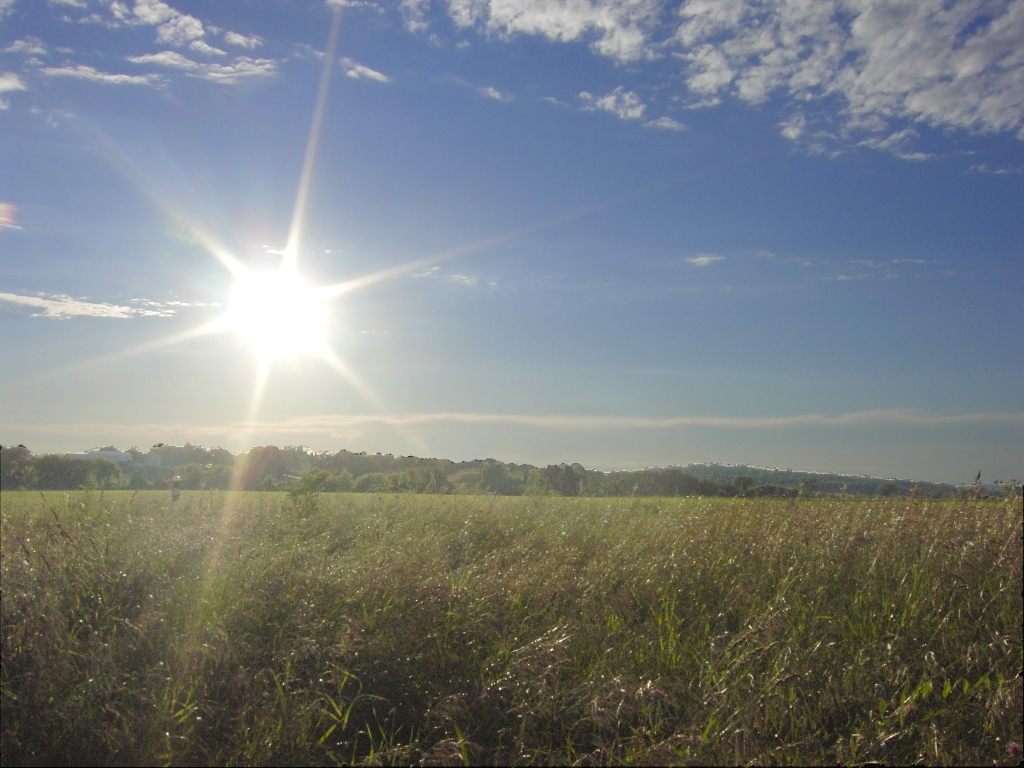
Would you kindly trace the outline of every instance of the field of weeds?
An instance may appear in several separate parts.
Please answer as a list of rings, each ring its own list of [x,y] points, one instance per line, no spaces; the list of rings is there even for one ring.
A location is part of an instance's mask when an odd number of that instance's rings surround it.
[[[188,493],[172,505],[167,492],[2,493],[2,763],[6,765],[93,764],[772,764],[899,763],[1018,764],[1022,738],[1022,509],[1013,501],[605,499]]]

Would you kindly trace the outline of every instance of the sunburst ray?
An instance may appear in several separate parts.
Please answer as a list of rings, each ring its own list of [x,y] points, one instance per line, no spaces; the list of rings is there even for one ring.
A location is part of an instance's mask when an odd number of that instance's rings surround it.
[[[66,374],[106,364],[129,357],[142,354],[204,336],[224,332],[230,328],[230,323],[225,315],[214,320],[195,327],[150,341],[130,346],[79,362],[53,369],[6,384],[5,389],[34,382],[52,376]]]
[[[318,90],[317,98],[306,149],[287,242],[284,252],[283,269],[294,270],[296,266],[302,227],[320,131],[327,98],[331,74],[334,67],[334,56],[340,29],[341,17],[341,10],[338,6],[334,12],[330,33]]]

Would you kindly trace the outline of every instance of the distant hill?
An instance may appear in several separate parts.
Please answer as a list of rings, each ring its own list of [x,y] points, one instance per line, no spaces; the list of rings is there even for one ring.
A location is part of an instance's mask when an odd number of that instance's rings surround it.
[[[158,444],[144,452],[132,447],[122,452],[111,445],[82,454],[33,454],[24,446],[2,447],[2,489],[68,490],[86,488],[167,489],[175,476],[184,490],[263,490],[496,494],[500,495],[802,497],[822,495],[911,496],[922,498],[948,498],[960,496],[1004,495],[1009,488],[995,485],[957,486],[941,483],[764,468],[745,465],[697,464],[609,472],[587,469],[579,464],[540,467],[502,462],[491,458],[460,462],[443,459],[348,451],[313,452],[301,446],[261,446],[236,456],[224,449],[192,445],[176,446]]]

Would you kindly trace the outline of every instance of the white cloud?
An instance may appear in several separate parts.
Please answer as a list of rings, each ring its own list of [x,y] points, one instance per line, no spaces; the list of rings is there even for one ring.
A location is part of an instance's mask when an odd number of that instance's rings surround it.
[[[355,79],[371,79],[380,82],[389,82],[390,78],[382,73],[360,64],[348,58],[343,58],[339,60],[345,69],[345,74],[349,77]]]
[[[416,32],[420,32],[426,30],[428,26],[425,20],[427,10],[429,9],[430,0],[402,0],[399,7],[404,19],[406,27],[409,31]]]
[[[304,59],[313,60],[322,60],[325,55],[323,51],[320,51],[305,43],[300,43],[295,45],[293,56]]]
[[[1000,0],[948,3],[937,0],[900,0],[884,3],[861,0],[845,2],[763,2],[690,0],[680,8],[675,38],[691,61],[690,88],[702,94],[730,89],[735,96],[751,103],[762,103],[774,90],[804,101],[837,95],[842,101],[845,120],[850,127],[882,132],[890,121],[899,118],[982,131],[1015,130],[1024,122],[1024,8],[1023,0]],[[916,153],[902,152],[900,156],[918,160]],[[715,77],[694,81],[704,73],[713,73]]]
[[[118,318],[124,319],[132,317],[134,310],[130,307],[104,303],[96,303],[80,300],[76,300],[66,295],[53,295],[49,298],[37,296],[25,296],[7,293],[0,293],[0,300],[7,302],[36,308],[38,311],[31,313],[35,317],[46,317],[54,319],[65,319],[76,316],[84,316]]]
[[[83,0],[49,0],[50,4],[55,5],[61,5],[79,8],[87,8],[87,3]]]
[[[465,287],[475,287],[478,282],[477,278],[468,276],[461,274],[455,274],[450,276],[449,280],[452,282]]]
[[[99,71],[92,67],[83,65],[60,67],[49,67],[39,70],[45,76],[67,77],[111,84],[131,84],[155,86],[162,82],[162,78],[157,75],[131,75],[107,73]]]
[[[190,49],[206,55],[215,55],[222,56],[226,55],[226,51],[211,46],[203,40],[194,40],[189,45]]]
[[[190,42],[203,38],[205,33],[201,22],[192,16],[183,14],[178,14],[157,27],[157,41],[177,46],[182,46]]]
[[[129,302],[138,306],[132,308],[132,312],[136,315],[141,316],[148,316],[169,317],[175,315],[178,308],[198,307],[207,306],[205,303],[197,302],[186,302],[174,300],[166,301],[157,301],[139,298],[132,298]]]
[[[907,144],[917,136],[917,131],[911,128],[907,128],[901,131],[893,133],[886,137],[873,136],[859,142],[859,146],[865,146],[889,152],[902,159],[918,161],[928,159],[932,155],[921,152],[915,152],[907,149]]]
[[[1010,165],[999,167],[992,167],[985,163],[971,165],[970,171],[976,173],[999,175],[1012,175],[1024,173],[1024,165]]]
[[[277,73],[277,61],[269,59],[253,59],[249,57],[238,57],[230,65],[210,64],[202,65],[199,76],[208,80],[225,84],[234,84],[244,80],[275,77]]]
[[[4,72],[0,74],[0,93],[16,91],[26,90],[26,86],[17,74],[10,72]]]
[[[224,33],[224,41],[231,45],[247,48],[251,50],[263,45],[263,39],[256,35],[246,36],[232,31],[228,31]]]
[[[125,57],[127,60],[136,64],[154,64],[166,67],[188,71],[200,68],[202,65],[174,51],[164,51],[159,53]]]
[[[277,76],[277,61],[266,59],[252,59],[248,57],[238,57],[232,63],[227,65],[197,62],[173,51],[164,51],[159,53],[128,57],[127,60],[136,64],[153,64],[187,72],[193,76],[224,84],[233,84],[246,79]]]
[[[647,107],[633,91],[625,91],[623,87],[619,86],[615,90],[603,97],[596,97],[585,91],[580,93],[580,98],[587,104],[584,108],[589,110],[600,109],[605,110],[617,115],[621,119],[641,119]]]
[[[133,10],[134,15],[143,23],[153,25],[157,25],[170,20],[181,14],[160,0],[136,0],[135,6]]]
[[[492,87],[489,86],[477,89],[481,94],[489,98],[504,102],[512,101],[512,97],[503,93]]]
[[[211,45],[204,39],[206,30],[200,20],[188,14],[184,14],[159,0],[137,0],[133,10],[135,17],[142,23],[157,26],[157,42],[168,44],[178,47],[187,46],[191,49],[205,55],[226,55],[226,52]],[[258,37],[249,38],[229,32],[224,36],[227,42],[254,48]],[[124,17],[124,6],[116,7],[112,6],[111,10],[115,17]]]
[[[179,308],[205,305],[201,303],[176,301],[159,301],[137,298],[132,299],[128,302],[137,306],[129,306],[75,299],[65,294],[42,294],[31,296],[6,293],[0,293],[0,301],[36,308],[31,316],[55,319],[66,319],[77,316],[100,317],[120,319],[129,319],[133,317],[167,317],[174,316]]]
[[[798,113],[778,124],[782,129],[780,132],[782,136],[792,141],[798,140],[803,134],[807,125],[807,121],[803,114]]]
[[[596,52],[620,62],[634,62],[671,53],[682,66],[682,81],[691,107],[713,107],[729,96],[753,105],[777,98],[802,104],[802,113],[781,124],[783,134],[792,140],[811,140],[816,151],[826,151],[823,143],[857,143],[915,161],[926,156],[907,144],[897,148],[883,145],[888,137],[915,123],[980,132],[1011,132],[1024,140],[1024,0],[686,0],[671,13],[660,0],[444,0],[454,24],[504,39],[519,34],[538,35],[557,42],[589,42]],[[405,0],[409,8],[424,8],[427,0]],[[828,124],[829,132],[810,128],[820,122]]]
[[[695,266],[705,267],[717,262],[724,260],[724,256],[705,254],[700,254],[698,256],[684,259],[689,263]]]
[[[42,41],[30,35],[23,39],[16,40],[3,50],[6,52],[13,53],[19,53],[27,55],[43,55],[47,53],[47,47]]]
[[[0,18],[3,18],[13,7],[16,1],[17,0],[0,0]]]
[[[687,129],[686,125],[666,116],[664,116],[645,123],[645,127],[650,127],[675,131],[683,131]]]
[[[447,0],[449,14],[456,25],[463,27],[480,26],[488,33],[509,37],[518,33],[540,35],[556,41],[567,42],[591,39],[592,48],[601,54],[622,62],[635,61],[653,55],[645,32],[656,23],[661,4],[656,0]]]
[[[111,14],[117,22],[126,22],[132,14],[126,4],[118,0],[114,0],[110,2],[109,9]]]

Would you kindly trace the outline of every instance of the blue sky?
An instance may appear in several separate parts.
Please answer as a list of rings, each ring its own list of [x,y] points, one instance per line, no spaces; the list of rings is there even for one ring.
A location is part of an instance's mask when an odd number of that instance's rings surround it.
[[[604,469],[711,461],[964,482],[1021,476],[1024,456],[1024,279],[1024,2],[657,2],[653,0],[419,0],[344,3],[296,254],[298,272],[312,285],[332,285],[395,268],[330,301],[322,333],[335,361],[299,348],[268,352],[242,327],[157,345],[232,312],[233,258],[255,271],[277,270],[286,250],[336,2],[0,1],[0,440],[46,451],[190,441],[237,451],[259,443],[545,463],[569,460]]]

